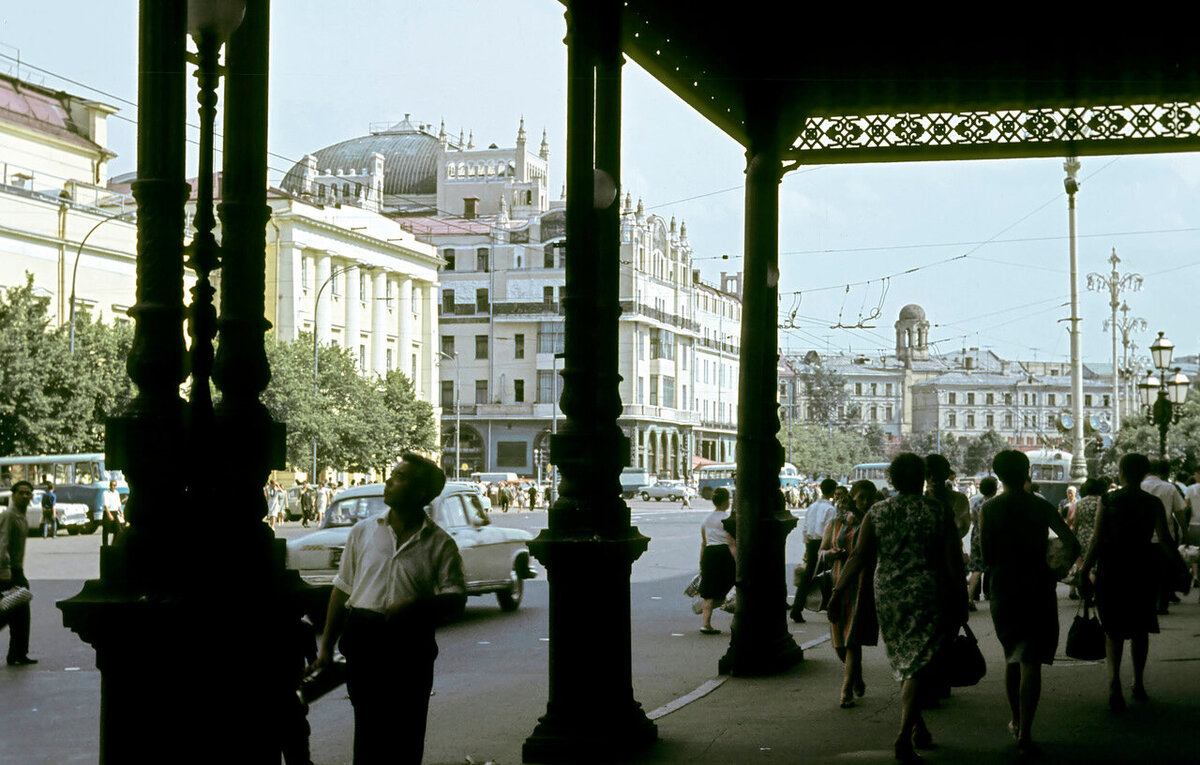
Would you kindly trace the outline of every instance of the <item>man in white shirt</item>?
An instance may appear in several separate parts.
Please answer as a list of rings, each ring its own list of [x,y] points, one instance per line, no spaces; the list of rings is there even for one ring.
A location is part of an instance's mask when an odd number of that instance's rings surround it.
[[[797,586],[796,594],[790,613],[792,620],[798,624],[805,621],[802,613],[806,596],[816,571],[819,548],[826,528],[837,515],[837,510],[832,500],[838,485],[834,479],[828,478],[821,482],[820,487],[822,497],[807,508],[804,527],[805,541],[805,556],[803,573],[799,575],[799,566],[792,576]]]
[[[117,489],[117,484],[116,480],[110,480],[108,489],[103,492],[102,498],[104,535],[106,540],[108,536],[115,536],[123,524],[123,507],[120,494]]]
[[[359,521],[350,532],[334,582],[319,654],[311,670],[317,671],[331,663],[334,645],[341,636],[340,648],[347,661],[347,687],[354,711],[354,763],[421,763],[434,664],[438,651],[434,635],[435,626],[460,613],[466,600],[462,561],[455,541],[425,515],[424,508],[438,496],[445,484],[445,473],[429,460],[414,454],[405,454],[384,485],[384,500],[389,512]]]
[[[1168,480],[1169,474],[1169,462],[1162,459],[1151,461],[1151,473],[1142,481],[1141,488],[1159,499],[1163,505],[1167,530],[1171,529],[1174,517],[1183,515],[1188,506],[1178,488]],[[1174,593],[1173,586],[1168,575],[1166,559],[1160,561],[1161,572],[1157,608],[1158,615],[1167,615],[1169,602],[1179,602]],[[1160,541],[1156,532],[1152,540],[1155,544]],[[1176,540],[1165,540],[1172,545],[1176,544]]]

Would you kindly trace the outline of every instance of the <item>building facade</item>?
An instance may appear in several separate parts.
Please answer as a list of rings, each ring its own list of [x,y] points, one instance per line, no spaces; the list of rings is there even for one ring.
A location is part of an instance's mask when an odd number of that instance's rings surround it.
[[[535,478],[547,474],[550,437],[556,428],[561,366],[566,252],[564,201],[551,199],[547,139],[534,150],[521,122],[514,146],[475,148],[473,136],[454,138],[406,116],[405,120],[312,153],[285,176],[284,189],[302,198],[377,211],[435,249],[442,262],[435,302],[439,332],[435,364],[440,367],[437,400],[442,410],[443,463],[454,473],[507,472]],[[620,336],[623,414],[619,423],[630,441],[630,463],[664,477],[687,476],[696,460],[732,461],[736,436],[737,384],[741,310],[739,276],[723,275],[721,285],[704,285],[694,269],[685,225],[648,213],[627,194],[622,203]]]

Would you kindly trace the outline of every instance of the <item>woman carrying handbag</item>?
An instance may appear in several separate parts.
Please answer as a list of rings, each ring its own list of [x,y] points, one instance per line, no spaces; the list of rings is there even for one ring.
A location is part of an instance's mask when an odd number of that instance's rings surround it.
[[[1145,700],[1144,671],[1148,656],[1149,634],[1159,632],[1156,611],[1157,585],[1152,536],[1156,530],[1162,544],[1169,544],[1164,508],[1158,498],[1142,490],[1141,483],[1149,470],[1149,458],[1139,454],[1127,454],[1121,459],[1119,467],[1122,488],[1105,496],[1097,517],[1092,541],[1080,572],[1080,590],[1085,599],[1094,595],[1106,638],[1106,649],[1109,671],[1109,707],[1117,712],[1126,707],[1121,687],[1120,668],[1125,641],[1130,640],[1133,668],[1132,696],[1137,700]],[[1089,577],[1094,568],[1096,573],[1095,582]]]

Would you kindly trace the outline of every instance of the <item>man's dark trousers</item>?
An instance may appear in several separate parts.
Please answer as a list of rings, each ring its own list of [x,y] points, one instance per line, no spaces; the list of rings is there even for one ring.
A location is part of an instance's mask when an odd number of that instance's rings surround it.
[[[378,763],[419,765],[422,760],[430,695],[437,649],[432,626],[403,619],[387,621],[378,613],[351,609],[339,647],[347,661],[347,688],[354,710],[354,764],[359,765]]]
[[[30,604],[26,603],[0,614],[0,629],[8,625],[10,631],[10,639],[7,659],[11,660],[23,658],[28,655],[30,637],[31,613]],[[23,573],[23,569],[13,567],[10,587],[21,586],[28,588],[29,584]]]

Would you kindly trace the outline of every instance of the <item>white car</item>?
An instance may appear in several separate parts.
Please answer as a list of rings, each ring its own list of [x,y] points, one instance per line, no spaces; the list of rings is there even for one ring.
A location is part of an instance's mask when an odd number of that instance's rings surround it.
[[[475,483],[448,482],[440,495],[425,509],[428,516],[455,539],[462,557],[468,595],[495,594],[502,610],[514,611],[522,601],[524,580],[536,576],[526,544],[534,537],[526,531],[492,526],[487,515],[487,500]],[[326,511],[320,530],[287,543],[287,567],[298,571],[302,580],[311,585],[324,588],[332,586],[350,530],[358,521],[387,512],[383,497],[384,483],[349,488],[339,493]]]
[[[70,535],[86,533],[89,527],[89,509],[86,504],[60,501],[55,502],[55,512],[58,528],[67,530]],[[38,489],[33,492],[33,497],[26,510],[26,518],[30,535],[43,537],[47,534],[43,524],[43,519],[41,502],[44,490]]]
[[[639,491],[639,495],[643,501],[648,501],[653,498],[658,502],[665,498],[671,501],[681,501],[685,496],[690,498],[695,496],[695,491],[681,481],[675,480],[670,480],[659,482],[651,486],[642,487]]]

